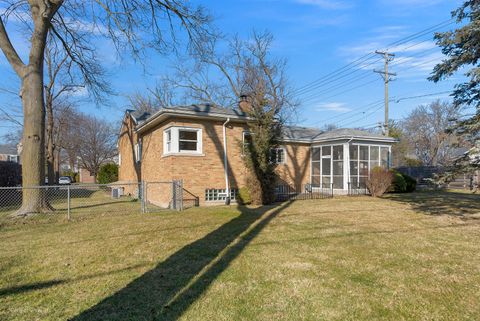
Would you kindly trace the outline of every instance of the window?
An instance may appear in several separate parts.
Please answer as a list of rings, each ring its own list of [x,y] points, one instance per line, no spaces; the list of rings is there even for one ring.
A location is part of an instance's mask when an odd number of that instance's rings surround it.
[[[141,144],[140,142],[136,144],[135,144],[134,148],[135,152],[135,158],[136,162],[140,162],[141,160],[142,155],[141,151],[142,147],[141,149]]]
[[[343,145],[335,145],[331,146],[312,147],[312,178],[311,182],[314,187],[331,187],[332,182],[335,189],[343,189]]]
[[[19,161],[19,156],[15,155],[7,155],[7,161],[12,162],[18,163]]]
[[[169,153],[172,152],[172,132],[169,128],[169,130],[166,130],[164,134],[165,146],[165,153]]]
[[[202,154],[202,130],[197,128],[175,127],[170,127],[164,131],[164,155],[173,154]]]
[[[206,189],[205,192],[205,201],[225,201],[226,199],[226,190],[224,189]],[[237,196],[238,192],[238,189],[234,188],[230,189],[230,198],[231,200],[235,200]]]
[[[179,130],[179,150],[180,152],[187,151],[197,151],[198,147],[197,146],[197,131],[193,130]]]
[[[285,149],[283,148],[275,148],[271,150],[270,157],[270,162],[276,164],[285,164],[286,162]]]
[[[249,152],[248,151],[249,147],[252,142],[251,132],[245,131],[243,132],[242,143],[242,149],[243,147],[242,154],[245,155]]]
[[[368,178],[370,170],[378,166],[386,168],[389,166],[390,148],[385,146],[365,145],[352,145],[349,147],[350,155],[350,181],[353,187],[364,186]]]

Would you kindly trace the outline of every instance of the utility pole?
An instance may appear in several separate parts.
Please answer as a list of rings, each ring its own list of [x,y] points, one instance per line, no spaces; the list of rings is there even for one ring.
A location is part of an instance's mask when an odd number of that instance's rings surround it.
[[[383,56],[384,58],[384,63],[385,65],[384,70],[374,70],[375,73],[379,73],[382,77],[384,79],[385,87],[385,116],[384,131],[384,135],[387,136],[389,135],[389,118],[388,114],[389,110],[389,102],[388,85],[390,80],[392,80],[390,76],[395,76],[398,74],[394,73],[389,73],[388,68],[388,66],[389,62],[393,60],[395,55],[386,51],[375,51],[375,53]]]

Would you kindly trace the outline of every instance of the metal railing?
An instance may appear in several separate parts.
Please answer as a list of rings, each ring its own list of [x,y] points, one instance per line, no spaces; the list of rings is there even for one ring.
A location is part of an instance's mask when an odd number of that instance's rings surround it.
[[[368,195],[369,193],[368,189],[365,183],[357,184],[353,184],[355,183],[348,182],[348,196],[353,196]]]
[[[298,186],[286,185],[277,185],[275,189],[275,195],[276,201],[297,200],[322,199],[329,198],[333,198],[333,184],[326,184],[322,185],[318,184],[307,184]]]

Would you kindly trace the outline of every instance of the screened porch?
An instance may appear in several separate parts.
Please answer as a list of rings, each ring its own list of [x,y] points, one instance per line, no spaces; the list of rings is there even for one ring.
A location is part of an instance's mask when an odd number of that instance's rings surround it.
[[[333,186],[334,191],[341,193],[351,188],[357,188],[364,187],[370,172],[375,167],[380,166],[385,168],[389,168],[391,156],[391,145],[371,142],[353,141],[349,141],[341,143],[328,143],[313,145],[311,153],[311,184],[312,188],[329,187]]]

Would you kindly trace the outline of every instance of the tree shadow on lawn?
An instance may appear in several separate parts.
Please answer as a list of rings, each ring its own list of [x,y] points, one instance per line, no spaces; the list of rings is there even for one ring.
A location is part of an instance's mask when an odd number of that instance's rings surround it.
[[[470,218],[480,218],[479,216],[472,217],[471,215],[480,213],[480,195],[449,191],[420,191],[422,192],[392,194],[388,194],[385,198],[398,202],[407,203],[416,211],[418,211],[428,215],[433,215],[437,216],[444,215],[459,217],[467,219]]]
[[[109,271],[87,275],[84,275],[76,278],[62,279],[56,279],[45,281],[13,286],[6,288],[0,288],[0,298],[6,296],[43,289],[62,284],[74,282],[91,279],[107,276],[114,274],[136,269],[141,268],[147,265],[147,263],[141,263],[143,264],[138,264],[117,270]]]
[[[250,209],[240,206],[241,214],[203,237],[185,246],[152,269],[133,281],[125,287],[72,319],[73,321],[100,320],[177,320],[201,295],[243,250],[263,229],[269,222],[292,203],[288,202],[277,206],[266,206],[256,209]]]

